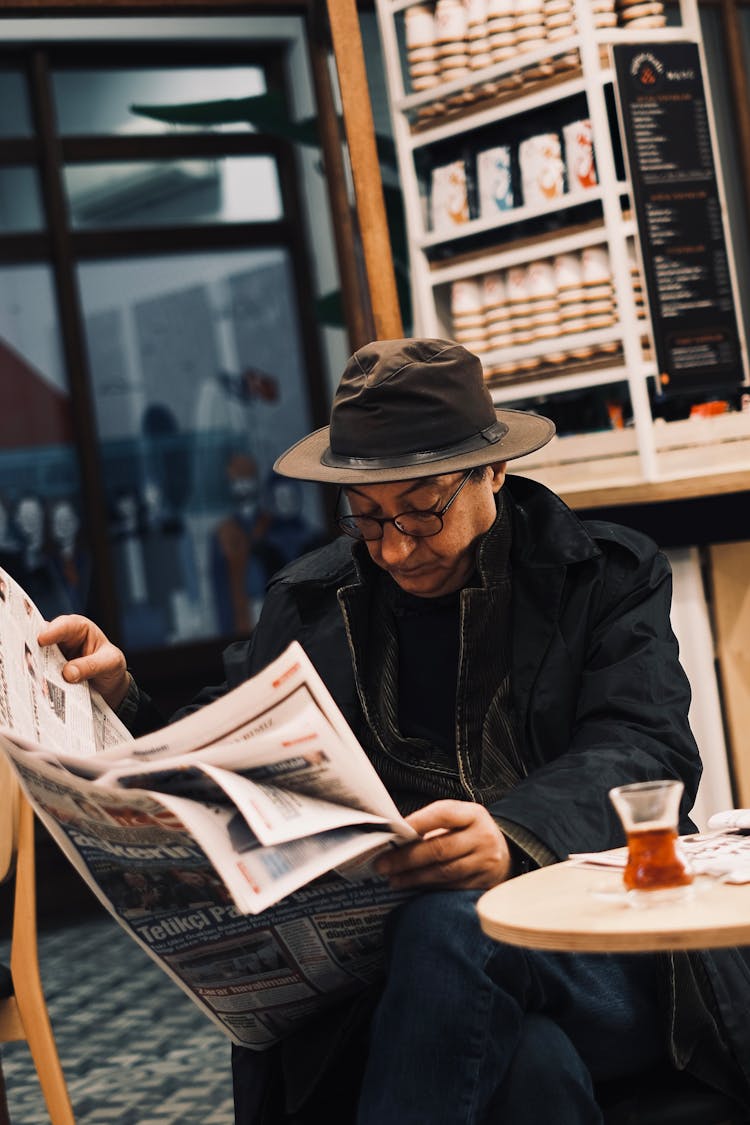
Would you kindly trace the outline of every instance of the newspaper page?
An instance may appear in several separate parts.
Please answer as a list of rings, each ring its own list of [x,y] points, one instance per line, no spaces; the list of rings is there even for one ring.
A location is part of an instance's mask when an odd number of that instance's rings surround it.
[[[44,621],[11,578],[0,571],[0,741],[38,815],[70,861],[118,922],[236,1043],[264,1050],[319,1010],[364,987],[379,972],[384,916],[405,896],[374,875],[370,860],[384,848],[417,836],[400,814],[301,646],[295,643],[256,677],[215,702],[152,735],[133,741],[105,703],[84,685],[69,685],[62,679],[63,656],[54,648],[41,649],[35,639]]]
[[[378,977],[382,955],[382,929],[386,915],[407,894],[392,890],[384,880],[360,875],[352,880],[343,869],[313,881],[261,913],[245,914],[237,905],[213,863],[167,799],[146,792],[92,784],[3,740],[37,812],[59,846],[117,921],[235,1043],[259,1050],[268,1048],[322,1010],[346,999]],[[345,828],[331,842],[332,854],[345,859],[350,851]],[[393,834],[375,831],[372,844],[385,843]]]
[[[0,725],[58,754],[89,755],[131,739],[129,733],[102,699],[84,683],[70,685],[61,677],[65,659],[56,646],[40,647],[36,639],[45,623],[43,617],[18,583],[0,567]]]

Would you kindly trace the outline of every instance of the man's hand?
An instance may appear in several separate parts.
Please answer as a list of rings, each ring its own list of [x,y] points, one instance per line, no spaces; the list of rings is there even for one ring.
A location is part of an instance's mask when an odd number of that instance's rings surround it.
[[[43,646],[57,644],[68,661],[63,668],[63,676],[70,684],[88,680],[111,707],[116,708],[122,701],[128,689],[130,680],[124,653],[111,643],[99,627],[92,621],[80,615],[65,615],[57,617],[38,634],[38,643]]]
[[[453,800],[441,800],[424,807],[405,819],[420,835],[422,839],[394,849],[379,857],[374,866],[378,873],[387,877],[395,888],[430,887],[457,889],[487,889],[505,880],[510,875],[511,859],[506,839],[486,808],[476,803]]]

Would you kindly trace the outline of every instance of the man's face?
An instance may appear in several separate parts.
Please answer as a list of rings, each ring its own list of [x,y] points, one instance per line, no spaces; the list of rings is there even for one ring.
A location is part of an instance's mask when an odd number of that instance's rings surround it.
[[[443,528],[436,536],[417,538],[402,534],[391,522],[383,526],[383,539],[365,541],[372,561],[386,571],[405,592],[422,597],[437,597],[461,589],[475,568],[476,540],[490,528],[496,517],[495,495],[502,486],[505,476],[505,463],[501,462],[487,468],[481,481],[469,480],[445,515]],[[353,515],[393,517],[408,511],[440,511],[458,486],[464,474],[460,472],[431,477],[383,484],[346,487],[346,493]]]

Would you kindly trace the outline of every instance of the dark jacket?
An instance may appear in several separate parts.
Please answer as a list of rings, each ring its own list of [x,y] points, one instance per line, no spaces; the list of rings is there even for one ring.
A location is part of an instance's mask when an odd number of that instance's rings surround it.
[[[671,575],[667,561],[650,540],[635,531],[605,523],[583,524],[557,497],[537,483],[516,477],[508,479],[513,528],[511,555],[512,603],[511,690],[522,741],[521,752],[528,774],[514,790],[490,807],[493,814],[528,830],[558,860],[572,851],[604,849],[624,842],[608,793],[611,787],[631,781],[675,776],[685,782],[684,810],[692,807],[701,773],[699,755],[687,721],[690,688],[678,660],[677,644],[670,626]],[[337,591],[359,581],[351,540],[342,539],[289,565],[271,581],[260,621],[249,642],[238,642],[224,653],[229,686],[236,686],[280,654],[294,637],[303,645],[356,734],[363,720]],[[482,591],[473,591],[472,614],[483,615]]]
[[[512,517],[511,683],[526,775],[513,789],[488,807],[501,824],[540,863],[564,858],[572,851],[603,849],[623,844],[622,832],[607,793],[611,787],[631,781],[675,777],[685,782],[681,830],[692,830],[687,814],[694,800],[702,767],[687,720],[690,692],[670,624],[671,578],[668,562],[649,539],[633,530],[602,522],[582,523],[561,500],[542,486],[520,477],[509,477],[504,487]],[[260,620],[250,640],[230,646],[224,658],[230,688],[262,668],[296,638],[306,650],[356,734],[363,722],[338,592],[362,579],[351,540],[339,540],[288,566],[271,581]],[[735,1095],[745,1094],[734,1059],[750,1078],[750,1033],[743,1018],[750,992],[750,975],[743,951],[731,950],[670,957],[665,976],[665,1007],[674,1061]],[[484,590],[472,591],[472,611],[481,615]],[[204,692],[195,705],[204,704],[224,688]],[[483,587],[493,576],[482,574]]]

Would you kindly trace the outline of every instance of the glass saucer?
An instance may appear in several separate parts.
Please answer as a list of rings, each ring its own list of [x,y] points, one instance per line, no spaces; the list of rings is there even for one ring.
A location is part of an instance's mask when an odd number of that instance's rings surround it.
[[[695,875],[692,883],[682,886],[648,891],[640,890],[628,890],[621,884],[615,888],[610,885],[589,888],[589,894],[596,899],[623,905],[636,909],[646,909],[659,905],[689,902],[709,887],[716,881],[707,876]]]

